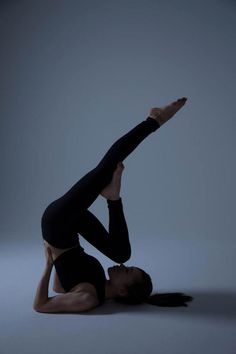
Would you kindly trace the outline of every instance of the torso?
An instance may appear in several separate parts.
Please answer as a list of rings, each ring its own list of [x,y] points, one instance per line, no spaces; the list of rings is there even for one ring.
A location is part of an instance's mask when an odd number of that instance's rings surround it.
[[[76,292],[87,291],[97,296],[97,291],[94,285],[90,283],[87,283],[83,282],[85,283],[80,283],[74,286],[70,291],[71,292]],[[51,250],[52,254],[53,261],[55,261],[60,255],[69,250],[76,247],[77,246],[64,249],[60,249],[55,247],[50,244],[45,240],[44,239],[45,244],[49,246]],[[62,286],[61,289],[63,289]],[[59,279],[58,280],[59,282]]]

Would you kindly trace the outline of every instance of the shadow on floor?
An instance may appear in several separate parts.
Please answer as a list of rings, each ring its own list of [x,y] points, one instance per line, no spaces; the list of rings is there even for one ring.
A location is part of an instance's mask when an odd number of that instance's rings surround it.
[[[188,307],[159,307],[148,304],[134,305],[126,305],[117,303],[111,300],[107,301],[103,305],[83,314],[84,315],[107,315],[117,313],[134,313],[138,314],[143,313],[156,316],[161,313],[169,315],[170,314],[175,314],[189,316],[197,316],[203,318],[209,319],[211,318],[225,320],[236,320],[236,292],[232,291],[198,291],[186,291],[185,289],[184,293],[193,297],[192,301],[188,303]]]

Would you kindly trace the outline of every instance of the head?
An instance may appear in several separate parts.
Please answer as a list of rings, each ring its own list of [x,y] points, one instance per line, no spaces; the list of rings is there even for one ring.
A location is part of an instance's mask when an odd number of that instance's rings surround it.
[[[114,300],[121,303],[132,304],[139,304],[145,302],[149,297],[152,291],[153,287],[152,283],[151,278],[145,271],[140,268],[132,266],[124,266],[122,263],[120,266],[116,266],[108,268],[108,272],[110,279],[110,284],[114,290]]]

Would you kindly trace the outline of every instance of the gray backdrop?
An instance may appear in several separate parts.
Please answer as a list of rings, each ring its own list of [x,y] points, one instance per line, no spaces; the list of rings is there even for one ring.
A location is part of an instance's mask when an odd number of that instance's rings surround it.
[[[158,132],[145,140],[124,162],[125,168],[121,192],[131,233],[134,238],[144,237],[147,232],[158,238],[217,239],[226,242],[235,237],[235,190],[233,182],[236,178],[235,159],[235,77],[235,1],[209,1],[205,2],[185,1],[46,1],[4,1],[1,6],[1,136],[1,237],[5,239],[22,237],[26,241],[40,237],[40,217],[46,205],[67,191],[78,179],[95,166],[112,143],[147,116],[150,108],[160,106],[182,96],[189,97],[186,106]],[[99,197],[90,209],[105,222],[107,213],[103,198]]]
[[[235,354],[235,323],[236,319],[235,296],[235,182],[236,178],[235,157],[235,118],[236,4],[234,0],[155,0],[64,0],[0,1],[0,152],[1,164],[0,203],[1,317],[0,350],[3,354],[15,352],[16,348],[23,353],[92,353],[95,348],[97,353],[151,353]],[[162,106],[182,96],[188,97],[187,104],[175,117],[146,139],[125,161],[121,192],[132,248],[132,256],[128,264],[142,267],[152,276],[154,288],[163,291],[185,291],[196,298],[189,308],[165,309],[148,306],[131,310],[121,306],[99,308],[89,316],[55,316],[36,313],[32,309],[35,292],[44,267],[44,258],[40,219],[46,206],[66,192],[80,178],[97,164],[111,145],[119,138],[148,116],[150,108]],[[108,211],[105,199],[99,197],[89,209],[108,227]],[[96,256],[106,268],[114,264],[81,238],[81,243],[88,253]]]

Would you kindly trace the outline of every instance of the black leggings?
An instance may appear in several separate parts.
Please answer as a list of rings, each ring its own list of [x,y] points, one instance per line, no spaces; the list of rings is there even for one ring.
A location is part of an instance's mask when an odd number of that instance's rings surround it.
[[[86,174],[67,192],[61,197],[50,204],[44,211],[41,221],[42,232],[43,238],[53,246],[59,248],[69,248],[79,244],[78,232],[90,243],[100,251],[112,259],[114,259],[112,252],[113,249],[118,247],[114,236],[114,242],[111,236],[94,214],[87,210],[96,199],[104,188],[111,182],[113,175],[118,163],[126,158],[148,135],[157,130],[160,126],[158,122],[149,117],[137,125],[113,144],[95,168],[90,171]],[[123,238],[124,244],[120,243],[122,250],[115,250],[119,253],[125,253],[124,247],[129,247],[128,238],[128,230]],[[122,210],[120,210],[118,204],[114,201],[111,205],[117,205],[117,212],[120,216],[120,223],[123,223],[123,228],[125,228],[125,222],[122,218]]]

